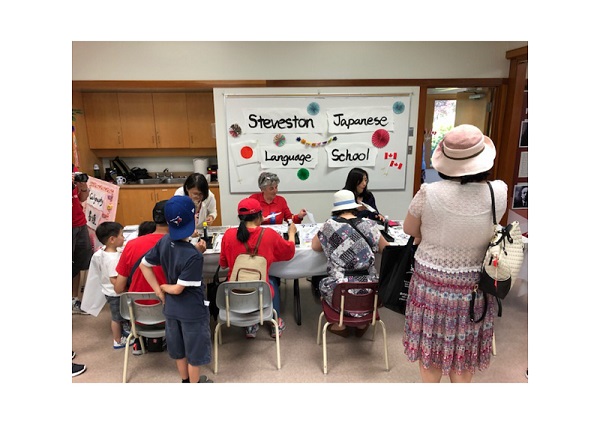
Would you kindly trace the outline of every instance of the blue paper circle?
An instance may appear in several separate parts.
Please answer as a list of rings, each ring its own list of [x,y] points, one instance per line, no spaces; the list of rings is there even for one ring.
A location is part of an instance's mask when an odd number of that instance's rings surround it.
[[[400,114],[404,112],[405,108],[404,102],[398,101],[394,103],[393,108],[393,112],[396,114]]]
[[[307,107],[307,112],[311,115],[316,115],[320,112],[320,108],[319,104],[315,102],[311,102]]]

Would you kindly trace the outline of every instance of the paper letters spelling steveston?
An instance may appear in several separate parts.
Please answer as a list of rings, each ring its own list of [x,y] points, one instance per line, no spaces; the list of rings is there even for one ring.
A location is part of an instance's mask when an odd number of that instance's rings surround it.
[[[275,120],[274,119],[264,118],[255,114],[250,114],[248,117],[248,126],[253,129],[258,127],[263,128],[273,128],[277,129],[292,128],[301,128],[305,129],[307,128],[314,129],[315,127],[313,120],[309,118],[298,118],[295,114],[293,118],[283,118]]]

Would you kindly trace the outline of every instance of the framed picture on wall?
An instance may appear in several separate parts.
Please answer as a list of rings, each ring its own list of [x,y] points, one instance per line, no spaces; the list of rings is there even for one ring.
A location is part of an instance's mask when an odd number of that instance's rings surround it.
[[[513,200],[512,209],[524,209],[528,208],[528,184],[520,184],[514,186],[513,195]]]
[[[520,134],[519,147],[522,148],[527,148],[528,146],[528,120],[526,119],[522,121],[521,125]]]

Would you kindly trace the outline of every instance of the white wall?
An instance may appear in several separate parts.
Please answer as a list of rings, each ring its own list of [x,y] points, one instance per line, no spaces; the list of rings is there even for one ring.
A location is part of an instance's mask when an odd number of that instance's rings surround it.
[[[509,62],[505,57],[506,51],[527,45],[527,42],[340,42],[80,42],[72,42],[72,80],[187,80],[368,79],[444,79],[467,78],[507,78],[509,70]],[[412,195],[414,160],[407,164],[407,189],[400,192],[375,192],[380,211],[392,218],[403,219]],[[329,215],[332,193],[314,194],[286,194],[282,186],[282,193],[287,199],[294,214],[303,207],[315,213],[320,221]],[[218,161],[221,198],[221,215],[225,224],[237,223],[235,208],[242,195],[229,195],[225,169],[226,159]],[[172,170],[181,168],[187,159],[175,158],[163,158],[157,170],[154,162],[136,158],[131,166],[145,167],[151,171],[161,171],[166,167]],[[226,155],[225,138],[217,136],[217,149],[219,157]],[[411,107],[411,126],[416,127],[417,104]],[[217,125],[223,118],[220,111],[216,110]],[[414,136],[408,143],[414,146]]]

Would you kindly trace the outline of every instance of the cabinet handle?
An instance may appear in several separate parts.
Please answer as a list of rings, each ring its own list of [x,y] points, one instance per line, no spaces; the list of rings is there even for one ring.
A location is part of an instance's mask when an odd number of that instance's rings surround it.
[[[118,145],[121,145],[121,135],[122,134],[118,133],[117,134]]]
[[[193,135],[190,135],[190,146],[193,146],[194,142],[194,140]]]
[[[160,136],[157,132],[157,146],[160,146]]]

